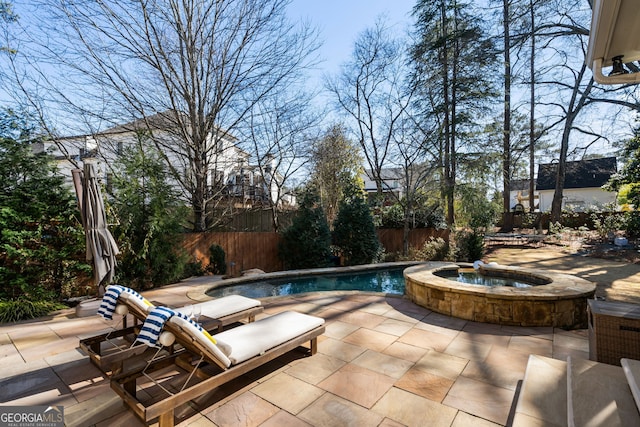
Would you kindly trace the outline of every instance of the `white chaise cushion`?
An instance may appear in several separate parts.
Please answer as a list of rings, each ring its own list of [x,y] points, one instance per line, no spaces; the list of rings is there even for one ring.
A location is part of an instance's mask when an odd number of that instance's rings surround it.
[[[261,304],[260,300],[245,297],[240,295],[231,295],[213,300],[200,303],[193,305],[200,307],[202,315],[211,318],[217,319],[243,311],[260,306]],[[186,307],[175,309],[175,311],[180,311],[188,315],[192,314],[186,312]]]
[[[231,352],[228,357],[232,364],[237,364],[263,353],[270,349],[299,336],[324,324],[324,319],[309,315],[291,311],[287,311],[250,323],[216,334],[214,338],[223,342],[230,346]]]
[[[119,294],[119,298],[131,305],[138,307],[139,310],[144,313],[148,313],[152,309],[156,307],[145,298],[140,296],[139,294],[135,295],[131,293],[127,292],[123,292]]]
[[[223,366],[227,367],[231,366],[231,362],[221,349],[204,333],[200,331],[190,322],[178,316],[172,316],[169,320],[169,322],[173,323],[185,330],[189,337],[197,341],[201,345],[209,351],[210,356],[214,357],[220,361]]]
[[[199,331],[189,322],[177,316],[170,317],[169,321],[176,324],[186,331],[189,336],[209,351],[211,356],[219,360],[223,366],[229,367],[264,353],[268,350],[295,338],[324,324],[324,319],[292,311],[287,311],[237,327],[213,336],[214,341],[218,342],[220,346],[216,345],[207,335]]]

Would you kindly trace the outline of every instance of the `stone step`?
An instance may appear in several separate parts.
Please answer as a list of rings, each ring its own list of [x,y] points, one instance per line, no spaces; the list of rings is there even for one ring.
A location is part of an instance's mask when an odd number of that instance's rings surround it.
[[[517,427],[536,427],[540,426],[553,427],[562,427],[567,426],[567,362],[537,355],[530,355],[519,395],[512,426]]]
[[[637,407],[640,408],[640,361],[632,359],[621,358],[621,364],[629,385],[630,389],[635,401]]]
[[[578,358],[568,357],[567,362],[567,418],[569,427],[640,427],[640,416],[623,370],[621,367],[606,364]]]
[[[102,301],[101,299],[90,299],[79,303],[76,307],[76,317],[84,317],[93,316],[97,315],[97,313]]]

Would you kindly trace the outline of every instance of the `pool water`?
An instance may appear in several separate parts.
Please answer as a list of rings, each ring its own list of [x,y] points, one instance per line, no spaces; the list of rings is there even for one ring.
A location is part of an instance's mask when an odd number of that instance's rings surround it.
[[[484,276],[477,272],[464,270],[459,270],[457,273],[453,272],[436,272],[435,274],[442,277],[462,283],[492,287],[499,286],[509,286],[519,288],[528,288],[535,285],[528,283],[507,278],[488,276]]]
[[[212,297],[219,297],[235,294],[253,298],[258,298],[276,296],[283,296],[308,292],[327,291],[359,291],[378,292],[403,295],[405,288],[405,283],[403,275],[404,268],[340,274],[332,274],[253,282],[222,287],[208,290],[206,294]]]

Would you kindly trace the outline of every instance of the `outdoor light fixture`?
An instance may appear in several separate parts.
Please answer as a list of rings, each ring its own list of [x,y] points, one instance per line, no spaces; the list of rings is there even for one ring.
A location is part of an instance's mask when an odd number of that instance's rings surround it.
[[[614,76],[624,74],[628,74],[628,71],[624,68],[622,60],[623,56],[617,56],[613,58],[612,59],[613,67],[611,73],[610,71],[609,76]]]
[[[603,84],[627,84],[640,82],[640,73],[630,73],[624,68],[622,58],[627,63],[640,60],[640,8],[637,0],[592,0],[592,18],[587,56],[587,63],[592,70],[596,82]],[[602,67],[614,67],[607,77],[602,71]]]

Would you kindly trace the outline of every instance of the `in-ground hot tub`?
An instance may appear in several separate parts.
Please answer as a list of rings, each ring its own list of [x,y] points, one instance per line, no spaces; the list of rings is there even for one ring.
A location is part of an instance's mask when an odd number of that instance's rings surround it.
[[[442,262],[431,262],[408,268],[404,271],[405,281],[405,293],[413,302],[436,312],[459,318],[480,322],[507,325],[530,326],[549,326],[567,328],[587,328],[587,300],[594,297],[596,285],[586,280],[571,275],[493,264],[479,264],[478,269],[482,275],[512,279],[533,285],[529,287],[507,286],[486,286],[462,283],[446,276],[456,275],[460,268],[472,268],[471,264],[462,264]]]

